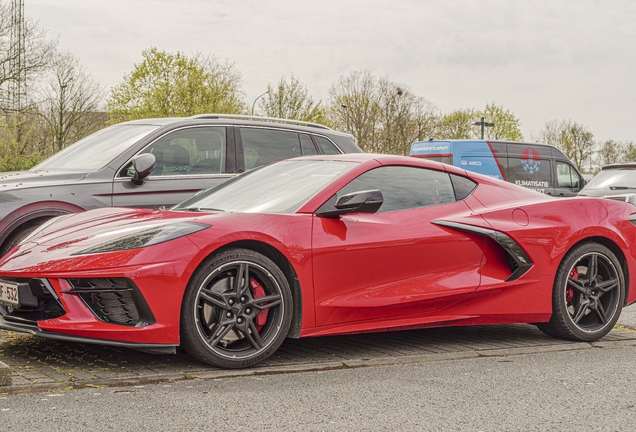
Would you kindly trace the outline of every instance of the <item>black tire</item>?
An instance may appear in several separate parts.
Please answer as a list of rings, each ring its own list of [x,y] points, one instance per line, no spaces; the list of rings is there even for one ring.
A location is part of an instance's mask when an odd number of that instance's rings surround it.
[[[17,228],[5,241],[0,248],[0,257],[5,255],[7,253],[17,245],[36,229],[48,219],[38,219],[36,223],[32,222]]]
[[[214,255],[207,259],[195,273],[189,283],[184,296],[181,312],[181,345],[188,354],[199,361],[221,368],[242,368],[252,366],[270,357],[284,341],[290,326],[292,314],[292,299],[289,285],[282,271],[266,256],[248,249],[232,249]]]
[[[609,333],[619,318],[625,300],[625,278],[620,263],[612,251],[598,243],[589,242],[578,245],[568,252],[558,269],[554,282],[552,303],[553,313],[549,322],[537,324],[538,328],[546,334],[559,338],[578,341],[595,341]]]

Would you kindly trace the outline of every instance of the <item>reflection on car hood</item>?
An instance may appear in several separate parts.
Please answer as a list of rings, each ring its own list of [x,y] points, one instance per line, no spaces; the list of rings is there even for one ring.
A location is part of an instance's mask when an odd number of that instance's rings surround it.
[[[47,171],[21,171],[19,172],[10,172],[0,173],[0,192],[5,192],[10,191],[16,188],[29,187],[37,187],[47,185],[52,185],[76,182],[86,177],[88,173],[84,172],[69,172]]]
[[[46,228],[27,242],[57,249],[70,248],[74,250],[94,245],[150,228],[177,222],[192,221],[210,216],[210,214],[200,214],[144,209],[105,208],[66,216]]]

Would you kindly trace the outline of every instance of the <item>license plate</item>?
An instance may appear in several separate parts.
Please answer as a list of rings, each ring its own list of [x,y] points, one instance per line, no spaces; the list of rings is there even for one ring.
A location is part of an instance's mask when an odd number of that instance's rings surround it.
[[[18,288],[17,284],[5,281],[0,281],[0,303],[1,303],[13,306],[18,306],[19,304],[18,292]]]

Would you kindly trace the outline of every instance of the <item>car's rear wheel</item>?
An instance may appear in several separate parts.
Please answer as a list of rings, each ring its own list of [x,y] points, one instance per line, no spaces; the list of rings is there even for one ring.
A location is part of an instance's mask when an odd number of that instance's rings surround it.
[[[216,254],[203,263],[190,281],[183,300],[181,316],[181,344],[185,351],[199,361],[223,368],[240,368],[254,365],[270,357],[278,348],[285,338],[290,326],[292,311],[291,291],[283,272],[266,256],[248,249],[233,249]]]
[[[558,269],[553,288],[553,313],[549,322],[536,325],[546,334],[561,338],[580,341],[591,341],[599,339],[609,333],[619,318],[625,298],[625,279],[620,263],[613,252],[601,244],[591,242],[579,245],[568,253]]]

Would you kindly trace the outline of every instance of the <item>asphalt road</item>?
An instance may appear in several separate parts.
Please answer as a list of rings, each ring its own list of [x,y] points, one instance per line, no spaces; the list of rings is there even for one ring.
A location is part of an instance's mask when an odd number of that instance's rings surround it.
[[[342,370],[244,377],[117,388],[100,388],[0,397],[0,422],[4,430],[55,431],[80,430],[202,430],[237,431],[298,430],[309,431],[346,430],[543,431],[547,430],[608,431],[636,431],[636,347],[611,348],[434,362],[410,365],[356,368]]]

